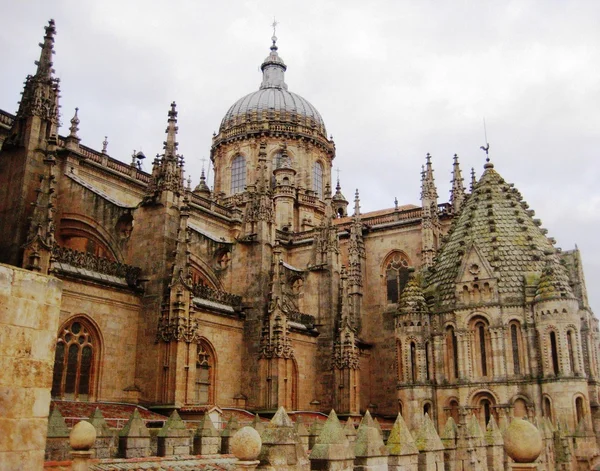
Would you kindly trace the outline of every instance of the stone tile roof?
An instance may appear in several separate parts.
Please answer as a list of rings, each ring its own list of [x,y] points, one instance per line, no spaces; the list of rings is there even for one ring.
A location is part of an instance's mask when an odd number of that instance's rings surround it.
[[[409,280],[400,297],[398,305],[398,311],[403,314],[411,314],[424,313],[428,312],[427,306],[423,291],[417,278],[414,274],[411,274]]]
[[[428,291],[433,291],[437,298],[437,309],[443,309],[453,307],[456,301],[455,296],[456,283],[462,261],[471,247],[475,246],[479,252],[493,268],[500,301],[506,303],[524,303],[524,276],[533,272],[539,276],[544,268],[547,258],[553,273],[553,282],[563,297],[572,297],[566,270],[560,263],[551,240],[545,236],[545,229],[540,228],[540,221],[533,218],[533,212],[523,200],[519,191],[513,185],[506,182],[489,161],[484,167],[484,173],[468,198],[461,212],[454,220],[446,241],[438,253],[436,262],[427,279]]]

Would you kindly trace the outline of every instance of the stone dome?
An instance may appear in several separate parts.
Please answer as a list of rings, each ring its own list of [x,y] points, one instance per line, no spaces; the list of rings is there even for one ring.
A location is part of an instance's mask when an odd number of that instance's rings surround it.
[[[259,90],[248,94],[236,101],[229,109],[222,120],[219,131],[220,134],[241,125],[256,123],[273,122],[285,127],[282,131],[293,132],[297,129],[301,132],[310,134],[315,132],[326,139],[327,135],[324,122],[319,112],[309,101],[295,93],[289,91],[284,79],[284,74],[287,68],[284,62],[278,55],[275,36],[274,35],[270,53],[261,65],[263,77]],[[262,126],[256,127],[251,125],[251,130],[266,129]],[[296,127],[288,129],[289,124]]]

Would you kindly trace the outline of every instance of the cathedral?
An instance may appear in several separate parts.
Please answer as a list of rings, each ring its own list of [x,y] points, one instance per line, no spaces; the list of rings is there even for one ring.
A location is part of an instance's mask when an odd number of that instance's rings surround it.
[[[331,177],[336,148],[317,109],[308,100],[290,91],[275,36],[263,64],[261,86],[233,102],[212,139],[210,156],[214,169],[214,188],[209,187],[203,172],[195,183],[184,178],[184,160],[178,153],[176,103],[167,104],[164,146],[148,173],[141,170],[139,154],[129,163],[83,144],[78,135],[79,121],[76,110],[67,131],[59,133],[59,82],[52,67],[56,29],[52,19],[46,28],[36,71],[27,77],[17,112],[0,110],[0,263],[55,277],[62,282],[59,327],[52,342],[54,356],[51,391],[53,401],[134,403],[166,415],[176,409],[184,419],[215,407],[244,409],[267,416],[282,406],[289,411],[337,412],[343,418],[369,413],[382,419],[401,413],[410,428],[427,412],[439,431],[451,416],[458,423],[472,412],[484,427],[493,417],[499,425],[517,416],[600,433],[598,322],[589,307],[579,251],[560,251],[500,166],[501,162],[485,161],[480,177],[473,172],[465,185],[458,157],[454,156],[452,186],[449,202],[440,201],[429,154],[422,169],[420,202],[362,213],[359,191],[346,191]]]

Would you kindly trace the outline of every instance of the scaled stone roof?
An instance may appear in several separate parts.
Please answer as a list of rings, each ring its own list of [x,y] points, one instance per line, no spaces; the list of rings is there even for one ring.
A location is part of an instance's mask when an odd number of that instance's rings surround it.
[[[533,212],[523,200],[519,191],[501,177],[489,161],[484,167],[484,172],[459,214],[454,220],[446,242],[438,253],[436,262],[429,275],[427,283],[429,290],[433,290],[437,298],[437,309],[452,308],[455,303],[456,284],[462,262],[471,247],[475,246],[494,271],[493,275],[496,279],[500,302],[520,304],[524,301],[524,276],[533,272],[539,276],[548,262],[552,268],[553,278],[562,297],[573,297],[565,268],[561,265],[551,242],[545,235],[545,230],[540,228],[540,221],[533,219]]]

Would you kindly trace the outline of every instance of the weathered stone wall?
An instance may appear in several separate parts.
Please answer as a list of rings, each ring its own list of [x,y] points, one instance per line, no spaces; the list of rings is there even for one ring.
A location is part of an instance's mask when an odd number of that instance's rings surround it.
[[[135,383],[135,364],[137,345],[137,329],[140,313],[140,297],[125,290],[113,289],[93,284],[87,284],[65,280],[60,314],[60,325],[75,317],[84,317],[92,321],[98,331],[100,360],[99,375],[92,391],[92,400],[119,401],[137,401],[136,392],[127,392]]]
[[[56,278],[40,275],[21,269],[0,265],[0,370],[0,442],[0,471],[42,469],[49,409],[56,334],[58,327],[62,287],[62,282]]]

